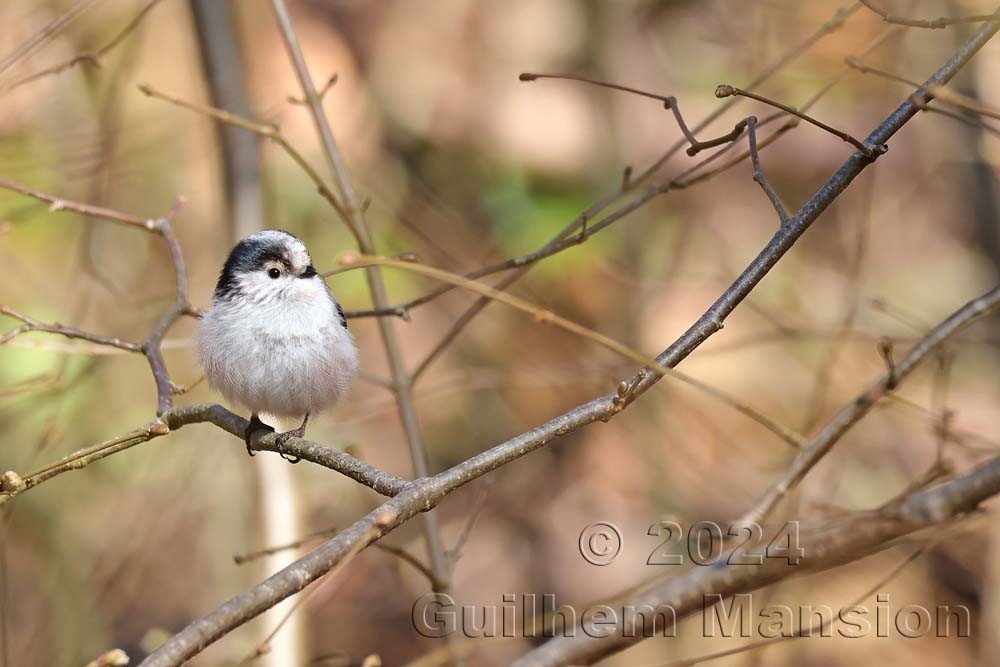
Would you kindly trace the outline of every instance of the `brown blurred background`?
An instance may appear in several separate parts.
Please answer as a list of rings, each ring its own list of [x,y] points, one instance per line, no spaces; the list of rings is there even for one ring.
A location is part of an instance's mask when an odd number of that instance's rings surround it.
[[[457,0],[365,2],[304,0],[289,2],[316,83],[338,74],[324,105],[383,254],[415,252],[427,263],[460,273],[537,248],[601,196],[616,191],[626,164],[640,172],[681,136],[671,116],[654,100],[566,81],[518,82],[521,71],[573,72],[677,97],[690,126],[717,107],[716,84],[744,85],[846,7],[846,19],[755,91],[794,106],[806,102],[887,26],[877,16],[848,2],[726,1]],[[900,351],[963,303],[996,283],[1000,256],[997,187],[1000,141],[971,114],[968,124],[929,112],[913,119],[730,318],[681,368],[792,428],[811,434],[883,368],[876,341],[888,337]],[[42,485],[4,508],[3,633],[7,666],[79,665],[116,646],[138,659],[168,635],[263,577],[262,564],[234,565],[232,555],[268,546],[260,527],[260,479],[240,442],[212,426],[192,426]],[[483,504],[453,576],[459,603],[499,606],[504,593],[554,593],[560,603],[587,605],[674,570],[645,564],[659,541],[646,531],[658,519],[728,521],[744,512],[793,455],[786,443],[723,404],[667,378],[618,420],[585,428],[457,492],[438,508],[446,547],[454,544],[474,507]],[[197,23],[186,0],[162,0],[104,59],[12,87],[19,79],[105,45],[146,5],[138,0],[102,0],[0,74],[0,175],[60,196],[152,217],[164,215],[179,194],[189,199],[175,225],[186,258],[195,306],[206,306],[239,224],[230,223],[219,129],[204,116],[140,94],[139,81],[201,105],[219,100],[206,75],[208,43],[226,33]],[[583,244],[543,261],[512,292],[652,355],[666,347],[722,292],[775,231],[777,220],[745,162],[695,187],[662,195]],[[615,386],[634,365],[606,350],[495,303],[479,316],[416,385],[417,408],[433,471],[448,467]],[[942,443],[934,431],[943,410],[955,411],[944,459],[962,469],[999,446],[996,321],[973,328],[852,431],[773,520],[878,506],[931,466]],[[173,298],[170,260],[155,236],[47,207],[0,190],[0,302],[42,320],[140,341]],[[144,359],[35,334],[0,347],[0,468],[26,471],[147,422],[155,413],[155,390]],[[972,610],[972,638],[810,638],[720,660],[715,665],[994,664],[1000,627],[1000,524],[989,513],[955,532],[884,587],[899,604],[965,604]],[[368,653],[400,666],[442,646],[412,630],[410,607],[429,585],[413,568],[388,553],[369,548],[297,611],[307,623],[310,664],[356,664]],[[221,73],[245,97],[251,117],[276,124],[318,169],[325,165],[308,110],[286,99],[301,95],[267,2],[226,2],[243,67]],[[295,164],[272,143],[263,142],[260,164],[262,223],[303,237],[321,270],[354,245],[344,226]],[[406,478],[413,473],[392,397],[384,388],[361,379],[337,410],[314,421],[309,435]],[[790,209],[797,209],[851,152],[849,145],[804,123],[761,152],[764,170]],[[347,525],[378,502],[374,493],[326,470],[305,463],[289,470],[301,505],[302,534]],[[862,138],[913,90],[905,85],[851,71],[810,110],[814,116]],[[908,552],[902,547],[829,574],[796,580],[768,591],[768,603],[847,605]],[[864,60],[917,81],[933,72],[975,26],[898,30]],[[474,297],[456,290],[395,322],[409,366],[421,360]],[[742,640],[705,639],[699,616],[679,625],[678,638],[647,641],[607,664],[648,665],[739,645]],[[64,0],[8,0],[0,4],[0,58],[75,4]],[[1000,42],[994,41],[959,75],[951,88],[1000,107]],[[623,531],[624,551],[613,565],[597,568],[580,558],[576,538],[594,521],[611,521]],[[167,363],[179,384],[199,380],[191,319],[168,334]],[[236,664],[260,641],[259,619],[208,649],[192,665]],[[893,11],[926,17],[991,12],[990,2],[893,1]],[[385,357],[373,318],[352,319],[366,373],[386,376]],[[501,665],[530,648],[528,639],[477,640],[470,665]],[[351,271],[329,281],[347,309],[370,308],[362,275]],[[422,294],[435,284],[408,273],[386,272],[394,304]],[[700,136],[720,135],[745,116],[773,110],[743,100]],[[426,561],[421,532],[410,524],[386,539]],[[698,160],[680,154],[654,173],[653,181],[669,179]],[[221,400],[202,383],[180,402]]]

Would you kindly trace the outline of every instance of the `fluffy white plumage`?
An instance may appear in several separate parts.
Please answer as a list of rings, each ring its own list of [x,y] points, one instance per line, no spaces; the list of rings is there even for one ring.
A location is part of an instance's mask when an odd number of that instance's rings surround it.
[[[357,373],[358,352],[338,303],[321,276],[317,275],[305,246],[299,239],[285,232],[265,231],[247,237],[234,247],[221,274],[212,305],[203,315],[198,334],[198,348],[207,379],[228,401],[245,406],[255,414],[266,413],[281,417],[302,417],[329,407],[339,399]]]

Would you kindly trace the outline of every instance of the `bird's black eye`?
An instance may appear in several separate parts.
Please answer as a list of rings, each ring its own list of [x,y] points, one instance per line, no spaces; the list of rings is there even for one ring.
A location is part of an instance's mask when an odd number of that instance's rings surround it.
[[[268,270],[268,274],[270,278],[275,279],[279,278],[282,272],[277,268],[273,267]]]

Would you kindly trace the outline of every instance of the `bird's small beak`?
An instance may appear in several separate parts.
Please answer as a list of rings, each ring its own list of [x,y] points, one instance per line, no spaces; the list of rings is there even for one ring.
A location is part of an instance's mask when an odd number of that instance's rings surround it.
[[[310,264],[302,272],[299,277],[302,278],[311,278],[317,275],[317,272],[314,266]]]

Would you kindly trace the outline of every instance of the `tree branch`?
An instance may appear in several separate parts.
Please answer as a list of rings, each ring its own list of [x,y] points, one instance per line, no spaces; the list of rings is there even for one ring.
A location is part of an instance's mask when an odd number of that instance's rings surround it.
[[[671,579],[654,589],[625,602],[624,608],[640,609],[649,605],[657,609],[669,610],[680,619],[705,609],[706,596],[728,598],[736,594],[753,591],[782,580],[845,565],[894,546],[899,538],[942,524],[973,510],[982,502],[1000,492],[1000,457],[996,457],[965,474],[935,487],[912,494],[902,499],[898,507],[851,513],[845,517],[800,530],[799,545],[806,555],[795,565],[775,558],[762,558],[762,565],[731,565],[723,563],[716,567],[698,567]],[[551,640],[513,663],[514,667],[558,667],[569,664],[587,664],[617,652],[643,639],[643,635],[629,637],[614,633],[599,640],[579,631],[575,637],[567,636]]]
[[[178,666],[221,637],[323,575],[359,544],[369,544],[420,512],[434,508],[449,492],[566,434],[599,420],[609,420],[620,412],[613,393],[592,400],[433,477],[415,480],[397,495],[306,556],[226,602],[177,633],[141,664],[147,667]],[[673,367],[719,330],[728,316],[834,200],[872,161],[863,154],[856,151],[776,234],[740,276],[693,325],[658,357],[659,363]],[[928,81],[928,85],[940,85],[951,79],[1000,28],[997,22],[989,22],[972,35]],[[884,144],[919,111],[918,106],[908,98],[870,134],[867,144]],[[847,547],[853,549],[861,538],[901,531],[909,524],[894,518],[861,523],[856,530],[846,531]],[[979,495],[961,495],[959,505],[966,506],[974,499],[985,498],[1000,481],[1000,458],[979,486]],[[655,384],[657,376],[643,377],[636,373],[636,396]],[[703,567],[694,574],[704,577],[719,571]],[[817,542],[816,551],[831,553],[835,544],[823,550]]]

